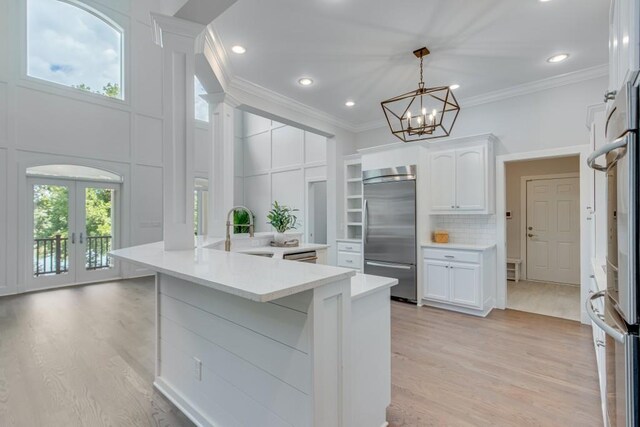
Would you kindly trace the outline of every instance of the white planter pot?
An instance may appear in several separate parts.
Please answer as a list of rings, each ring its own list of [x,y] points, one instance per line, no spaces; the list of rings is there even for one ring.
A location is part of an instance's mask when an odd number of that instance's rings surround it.
[[[288,237],[286,233],[284,233],[276,232],[274,235],[274,241],[278,244],[284,244],[288,239]]]

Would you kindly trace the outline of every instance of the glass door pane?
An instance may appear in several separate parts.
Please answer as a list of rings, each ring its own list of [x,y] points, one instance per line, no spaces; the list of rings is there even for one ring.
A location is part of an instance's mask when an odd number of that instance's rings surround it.
[[[116,203],[116,186],[109,184],[100,184],[78,183],[77,195],[79,208],[78,215],[79,224],[78,231],[80,232],[78,249],[80,253],[78,263],[83,265],[78,281],[102,280],[111,277],[115,277],[113,260],[108,254],[114,247]]]
[[[30,180],[29,185],[31,192],[30,202],[31,222],[29,237],[29,255],[27,259],[31,260],[28,266],[29,273],[27,282],[30,289],[37,289],[74,282],[73,259],[73,231],[74,213],[73,204],[75,187],[73,183],[54,180]]]

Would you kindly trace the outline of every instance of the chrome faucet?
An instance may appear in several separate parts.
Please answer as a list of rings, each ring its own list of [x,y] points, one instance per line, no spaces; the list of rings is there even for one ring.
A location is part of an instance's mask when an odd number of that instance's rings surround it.
[[[254,237],[253,212],[246,207],[242,206],[234,206],[228,213],[227,217],[226,226],[226,234],[225,243],[224,247],[225,251],[229,252],[231,248],[231,235],[230,231],[231,227],[237,225],[241,225],[246,226],[246,224],[236,224],[232,223],[231,219],[231,215],[237,210],[242,210],[246,211],[249,215],[249,231],[250,237]]]

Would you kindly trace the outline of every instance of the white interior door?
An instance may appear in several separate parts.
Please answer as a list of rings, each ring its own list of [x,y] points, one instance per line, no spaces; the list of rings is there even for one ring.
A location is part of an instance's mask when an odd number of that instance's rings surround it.
[[[527,188],[526,236],[527,242],[527,278],[531,280],[575,284],[580,284],[580,233],[579,202],[579,178],[559,178],[527,181]]]
[[[62,179],[28,178],[29,193],[28,204],[29,217],[26,250],[26,284],[28,290],[44,289],[53,287],[104,280],[116,277],[120,274],[111,258],[107,256],[108,252],[117,246],[116,230],[118,218],[118,185],[105,183],[83,182]]]

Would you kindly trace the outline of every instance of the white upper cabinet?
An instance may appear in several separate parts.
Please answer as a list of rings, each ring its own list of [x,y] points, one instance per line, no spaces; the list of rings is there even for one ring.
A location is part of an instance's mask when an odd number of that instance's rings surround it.
[[[455,208],[455,186],[456,176],[455,168],[456,158],[455,151],[445,151],[443,152],[434,153],[431,157],[430,171],[431,191],[430,197],[432,210],[437,211],[447,211]]]
[[[615,0],[611,1],[610,20],[609,61],[609,90],[618,90],[626,79],[629,72],[640,68],[640,2],[637,0]]]
[[[471,143],[457,144],[452,140],[444,149],[437,148],[429,153],[429,162],[430,178],[428,199],[431,213],[461,213],[490,214],[494,212],[494,163],[492,140],[485,137],[483,141]]]
[[[487,183],[485,177],[487,173],[487,166],[485,160],[486,146],[479,146],[466,149],[456,150],[456,209],[468,211],[481,211],[487,209],[486,190]]]

